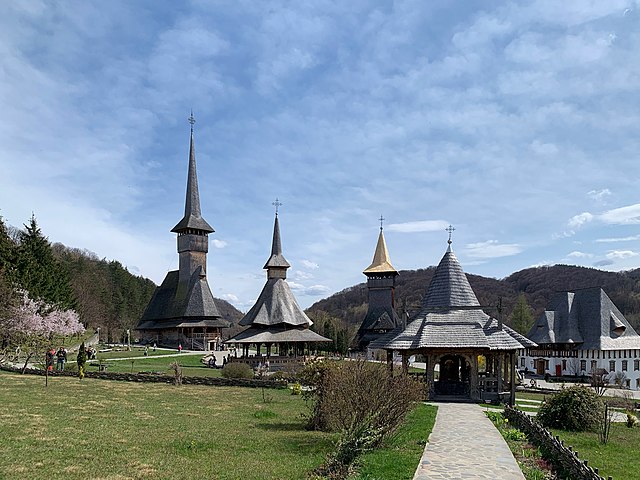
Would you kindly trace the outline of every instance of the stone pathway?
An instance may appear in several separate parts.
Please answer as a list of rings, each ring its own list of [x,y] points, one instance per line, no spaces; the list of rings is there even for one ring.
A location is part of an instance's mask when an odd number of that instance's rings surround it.
[[[437,403],[438,411],[435,424],[413,480],[454,480],[461,479],[524,480],[524,476],[505,441],[479,405],[456,403]]]

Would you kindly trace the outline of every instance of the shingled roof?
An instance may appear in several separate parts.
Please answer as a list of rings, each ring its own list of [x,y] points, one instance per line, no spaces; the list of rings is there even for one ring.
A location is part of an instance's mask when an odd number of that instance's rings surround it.
[[[600,286],[583,289],[557,293],[550,302],[548,309],[544,311],[532,327],[527,336],[533,341],[540,345],[559,344],[575,344],[577,349],[588,350],[640,349],[640,337]]]
[[[268,343],[281,342],[332,341],[308,329],[313,323],[298,304],[287,282],[285,273],[289,265],[282,254],[282,250],[278,217],[276,213],[272,244],[271,255],[264,267],[267,271],[267,281],[254,305],[240,321],[238,325],[250,327],[228,340],[224,343]]]
[[[370,344],[369,348],[379,348],[389,350],[413,350],[437,348],[447,349],[472,348],[495,350],[514,350],[537,345],[506,326],[499,327],[498,321],[483,312],[475,295],[454,253],[449,247],[439,264],[428,288],[421,313],[405,328],[399,327]]]
[[[189,159],[185,211],[184,217],[178,223],[171,231],[176,233],[180,233],[188,229],[198,230],[209,233],[214,232],[214,229],[202,218],[200,204],[196,165],[194,141],[193,130],[191,130]]]
[[[219,313],[201,266],[194,273],[187,284],[179,284],[179,271],[169,271],[161,285],[157,287],[141,319],[137,329],[172,328],[183,322],[199,322],[206,321],[206,326],[217,327],[229,327],[230,323],[222,319]],[[203,325],[195,325],[191,323],[187,326],[205,326]]]
[[[388,252],[382,228],[381,227],[373,259],[371,265],[365,269],[363,273],[368,275],[382,273],[397,273],[396,269],[392,266]]]

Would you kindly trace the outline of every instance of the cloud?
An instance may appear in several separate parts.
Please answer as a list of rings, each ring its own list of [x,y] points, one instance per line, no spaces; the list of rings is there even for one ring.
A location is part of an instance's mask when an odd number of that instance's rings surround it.
[[[584,212],[571,218],[568,222],[568,226],[572,228],[578,228],[584,224],[593,221],[594,215],[588,212]]]
[[[535,264],[533,264],[525,268],[538,268],[545,267],[553,265],[553,262],[547,260],[543,260]]]
[[[640,254],[630,250],[611,250],[606,253],[606,258],[610,260],[614,260],[618,259],[621,260],[637,256]]]
[[[307,287],[302,284],[292,281],[288,281],[290,288],[295,291],[296,295],[305,296],[320,296],[328,294],[332,290],[328,287],[323,285],[314,285]]]
[[[635,224],[640,224],[640,203],[618,208],[607,211],[600,215],[599,214],[599,219],[605,223],[610,224],[624,225]]]
[[[314,275],[308,272],[303,271],[299,270],[294,270],[290,276],[290,278],[298,280],[306,280],[314,278]]]
[[[406,233],[443,231],[448,227],[449,223],[443,220],[425,220],[423,221],[417,221],[391,224],[385,227],[387,231]]]
[[[571,251],[567,256],[567,257],[574,258],[592,258],[593,256],[593,254],[581,252],[579,251]]]
[[[631,236],[614,238],[600,238],[595,240],[595,242],[600,243],[607,243],[624,242],[629,241],[640,240],[640,235],[635,235]]]
[[[599,267],[613,265],[615,262],[612,260],[601,260],[599,261],[595,262],[594,261],[593,266]]]
[[[587,193],[588,196],[594,200],[598,202],[602,202],[605,198],[606,197],[612,195],[611,191],[607,188],[599,190],[592,190]]]
[[[221,298],[231,303],[237,303],[239,302],[239,298],[235,295],[230,293],[226,293],[221,296]]]
[[[216,248],[220,249],[225,248],[228,244],[227,242],[222,240],[216,239],[211,239],[211,244]]]
[[[501,244],[496,240],[488,240],[490,241],[468,244],[464,248],[465,254],[470,257],[481,258],[495,258],[515,255],[523,251],[521,246],[517,244]]]
[[[300,263],[306,268],[311,270],[315,270],[319,268],[319,265],[316,263],[309,260],[303,259]]]

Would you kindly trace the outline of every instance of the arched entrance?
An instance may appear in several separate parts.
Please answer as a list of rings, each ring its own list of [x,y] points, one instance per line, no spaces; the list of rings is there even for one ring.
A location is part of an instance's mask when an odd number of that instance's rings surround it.
[[[436,395],[446,395],[469,396],[470,390],[470,374],[471,368],[469,363],[466,358],[460,355],[443,355],[439,361],[439,376],[438,380],[434,382],[434,388]]]

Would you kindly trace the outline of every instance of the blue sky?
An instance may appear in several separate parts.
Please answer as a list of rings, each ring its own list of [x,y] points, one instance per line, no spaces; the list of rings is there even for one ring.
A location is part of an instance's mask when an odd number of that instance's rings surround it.
[[[4,2],[0,9],[0,213],[10,225],[21,226],[34,213],[49,240],[93,251],[159,283],[179,263],[172,228],[183,214],[189,137],[188,115],[194,110],[197,160],[203,215],[216,231],[211,238],[208,277],[214,294],[247,311],[266,279],[262,267],[269,255],[275,197],[283,202],[280,212],[284,254],[292,265],[288,278],[302,306],[366,279],[361,273],[373,256],[381,214],[392,261],[397,269],[415,269],[437,264],[446,248],[446,225],[454,224],[454,250],[467,272],[500,278],[533,265],[565,263],[620,270],[640,267],[640,2],[632,1],[425,2],[421,1],[282,2],[64,1]]]

